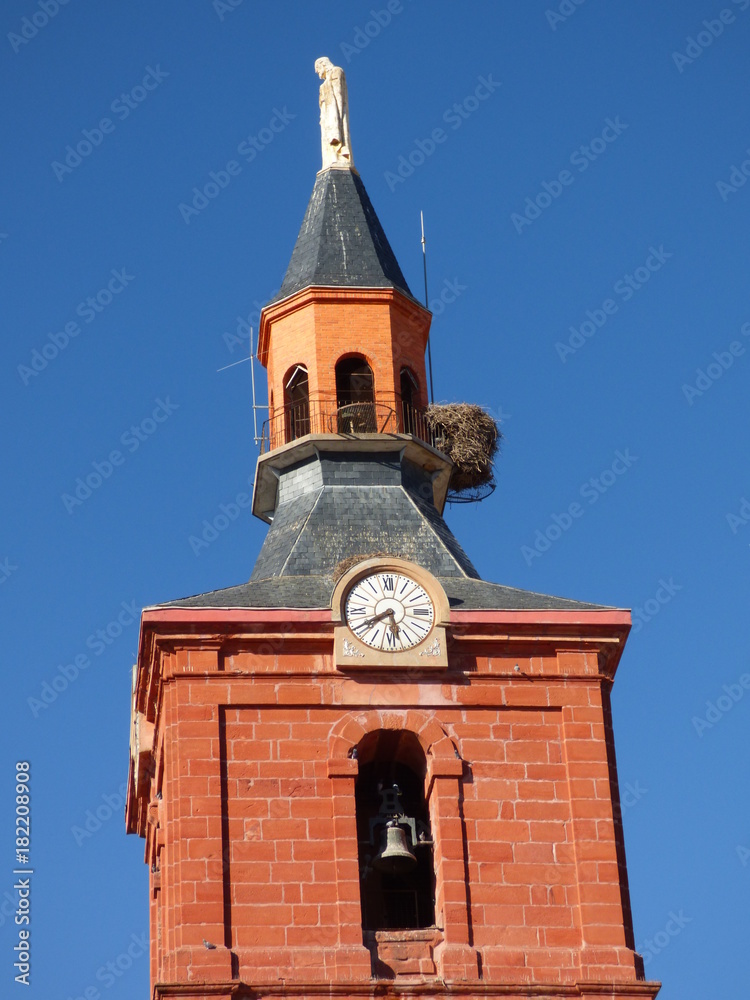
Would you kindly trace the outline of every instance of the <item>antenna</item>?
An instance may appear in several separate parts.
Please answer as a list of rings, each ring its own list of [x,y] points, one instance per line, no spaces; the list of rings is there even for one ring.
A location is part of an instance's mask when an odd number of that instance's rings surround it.
[[[253,336],[253,328],[250,327],[249,355],[236,362],[232,363],[217,370],[217,373],[250,360],[251,367],[252,403],[254,431],[254,442],[257,447],[262,440],[258,433],[257,420],[257,409],[269,409],[268,404],[257,404],[256,395],[256,389],[254,365],[256,358],[254,351]]]
[[[256,402],[256,390],[254,364],[255,358],[253,340],[253,327],[250,327],[250,350],[251,372],[252,398],[253,402],[252,406],[253,412],[254,434],[254,443],[258,446],[260,439],[258,435],[257,420],[257,412],[258,406]]]
[[[425,308],[429,310],[428,299],[427,264],[426,255],[426,243],[423,212],[420,210],[421,228],[421,242],[423,254],[424,285],[425,293]],[[434,403],[434,391],[431,352],[430,336],[428,332],[427,345],[430,395],[430,404]]]

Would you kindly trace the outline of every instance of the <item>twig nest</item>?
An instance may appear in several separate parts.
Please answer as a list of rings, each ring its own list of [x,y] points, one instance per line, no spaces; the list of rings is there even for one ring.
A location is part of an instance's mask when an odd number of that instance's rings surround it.
[[[480,487],[494,482],[493,461],[498,449],[502,434],[494,418],[480,406],[466,403],[430,404],[425,414],[425,420],[433,432],[435,447],[446,454],[455,464],[448,489],[455,493]]]

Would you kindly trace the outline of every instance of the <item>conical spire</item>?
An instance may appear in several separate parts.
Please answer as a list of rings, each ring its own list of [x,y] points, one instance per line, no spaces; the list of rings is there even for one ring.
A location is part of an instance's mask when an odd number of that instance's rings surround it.
[[[318,173],[307,209],[281,289],[273,301],[284,299],[309,286],[338,287],[395,288],[409,296],[413,297],[359,175],[351,169],[329,168]]]

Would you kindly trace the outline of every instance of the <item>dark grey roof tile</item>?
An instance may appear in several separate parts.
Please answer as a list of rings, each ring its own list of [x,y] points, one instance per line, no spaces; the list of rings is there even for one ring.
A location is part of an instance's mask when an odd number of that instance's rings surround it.
[[[319,172],[282,286],[272,302],[282,300],[309,286],[334,286],[378,288],[393,287],[413,297],[359,175],[353,170],[332,168]]]

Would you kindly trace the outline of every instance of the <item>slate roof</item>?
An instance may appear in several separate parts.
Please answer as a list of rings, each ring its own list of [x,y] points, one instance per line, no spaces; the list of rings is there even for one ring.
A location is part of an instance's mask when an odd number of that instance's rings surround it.
[[[355,555],[384,552],[419,564],[436,576],[467,576],[476,578],[480,576],[430,499],[432,492],[430,476],[399,453],[363,453],[352,450],[347,452],[323,452],[279,472],[278,499],[275,513],[252,574],[251,582],[269,577],[329,576],[340,562]]]
[[[318,175],[280,292],[270,302],[282,300],[309,286],[386,288],[393,287],[413,297],[359,175],[351,169],[328,168]]]
[[[248,583],[170,602],[159,607],[317,609],[330,607],[336,567],[346,558],[384,552],[419,564],[439,579],[455,609],[604,610],[602,606],[537,593],[483,581],[429,498],[432,492],[428,474],[398,453],[364,453],[353,450],[335,453],[321,452],[279,472],[278,502],[272,522]]]
[[[271,577],[159,605],[160,608],[266,608],[289,609],[322,609],[330,607],[334,584],[331,576]],[[451,607],[457,610],[613,610],[604,606],[556,597],[474,579],[450,577],[438,577],[447,594]]]
[[[483,581],[434,505],[430,475],[406,459],[401,452],[360,453],[354,440],[347,452],[329,453],[322,452],[279,471],[276,511],[249,582],[161,604],[159,608],[233,608],[324,609],[330,607],[336,566],[347,557],[382,552],[420,564],[439,579],[453,608],[464,610],[611,610],[603,606],[541,594]],[[282,287],[273,301],[284,299],[309,286],[395,288],[413,297],[357,172],[332,168],[319,172]]]

